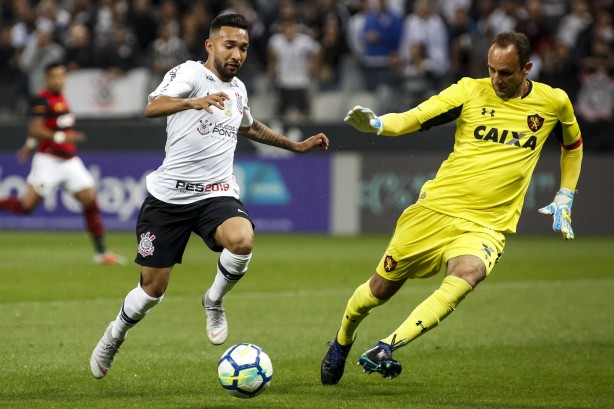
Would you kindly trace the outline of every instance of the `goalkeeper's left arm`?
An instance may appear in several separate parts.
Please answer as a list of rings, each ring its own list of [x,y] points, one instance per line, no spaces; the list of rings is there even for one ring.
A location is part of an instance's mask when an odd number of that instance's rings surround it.
[[[560,188],[551,204],[539,209],[539,213],[553,215],[553,230],[562,233],[563,237],[567,240],[574,238],[574,234],[571,224],[571,210],[580,173],[583,154],[582,138],[580,137],[578,141],[572,145],[563,145],[562,150],[560,163],[561,171],[561,181]]]

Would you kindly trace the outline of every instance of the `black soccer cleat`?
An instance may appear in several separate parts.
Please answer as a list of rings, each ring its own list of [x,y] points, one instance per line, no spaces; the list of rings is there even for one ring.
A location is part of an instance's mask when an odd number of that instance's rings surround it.
[[[329,343],[330,347],[322,362],[321,369],[321,381],[323,385],[334,385],[338,383],[343,376],[346,360],[353,344],[345,345],[338,344],[336,335],[334,341]]]
[[[359,359],[357,364],[362,366],[365,372],[371,373],[376,372],[381,374],[385,378],[393,379],[402,372],[402,367],[400,363],[392,358],[392,347],[389,345],[379,341],[374,347],[363,353]]]

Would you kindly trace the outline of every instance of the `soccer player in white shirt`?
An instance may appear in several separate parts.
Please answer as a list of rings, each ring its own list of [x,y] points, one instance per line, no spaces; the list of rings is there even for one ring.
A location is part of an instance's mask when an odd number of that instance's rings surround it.
[[[222,344],[227,336],[227,325],[222,302],[224,296],[246,272],[251,256],[254,237],[253,225],[239,198],[239,188],[233,174],[233,161],[238,135],[263,143],[299,153],[308,152],[315,148],[328,149],[329,139],[321,133],[300,142],[295,142],[251,118],[245,86],[236,76],[246,58],[249,42],[246,18],[236,14],[225,14],[215,18],[211,24],[209,37],[204,44],[209,57],[206,63],[188,61],[170,70],[156,90],[150,96],[144,113],[148,117],[167,116],[167,131],[166,156],[161,166],[147,177],[147,187],[150,194],[142,204],[137,223],[138,254],[135,261],[141,265],[141,279],[139,285],[128,293],[116,319],[109,324],[91,356],[90,365],[93,376],[100,379],[105,376],[128,330],[138,323],[163,298],[174,264],[181,262],[182,255],[191,233],[197,233],[212,250],[220,252],[215,280],[202,298],[207,318],[207,335],[213,344]]]

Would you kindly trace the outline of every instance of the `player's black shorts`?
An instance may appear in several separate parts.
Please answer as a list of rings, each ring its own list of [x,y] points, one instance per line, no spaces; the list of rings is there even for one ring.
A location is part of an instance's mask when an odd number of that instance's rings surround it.
[[[213,237],[218,226],[228,219],[237,216],[246,218],[254,225],[241,202],[233,197],[218,197],[202,200],[186,205],[169,204],[148,195],[142,205],[137,219],[136,234],[138,249],[135,261],[139,265],[159,268],[170,267],[177,263],[181,263],[183,254],[192,232],[200,236],[210,249],[220,253],[224,249],[216,243]]]

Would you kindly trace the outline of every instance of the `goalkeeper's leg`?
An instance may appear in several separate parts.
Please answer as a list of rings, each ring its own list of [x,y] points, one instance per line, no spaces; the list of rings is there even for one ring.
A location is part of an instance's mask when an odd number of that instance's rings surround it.
[[[448,272],[441,285],[435,292],[415,308],[408,317],[392,334],[381,340],[371,349],[367,351],[360,357],[359,362],[367,372],[379,372],[385,377],[396,377],[401,371],[401,364],[392,358],[393,351],[413,341],[426,332],[434,328],[446,317],[457,308],[459,304],[486,275],[486,268],[481,259],[471,255],[466,255],[450,259],[448,263]]]
[[[342,318],[341,326],[334,340],[330,343],[330,347],[322,362],[321,369],[321,380],[324,385],[332,385],[337,384],[343,375],[347,357],[356,336],[356,331],[361,322],[368,316],[372,309],[385,303],[402,285],[403,281],[395,282],[387,280],[381,277],[376,273],[365,283],[358,287],[348,301],[347,305]],[[386,282],[392,290],[388,292],[382,292],[382,283]]]

